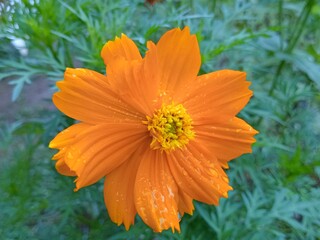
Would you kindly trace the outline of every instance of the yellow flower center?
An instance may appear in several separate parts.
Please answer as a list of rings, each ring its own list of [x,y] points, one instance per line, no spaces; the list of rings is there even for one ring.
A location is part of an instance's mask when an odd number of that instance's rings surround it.
[[[150,147],[153,149],[160,149],[168,151],[176,148],[180,148],[187,144],[189,140],[193,139],[195,134],[192,128],[192,120],[190,116],[186,111],[182,104],[175,105],[177,104],[173,103],[169,105],[163,105],[159,110],[155,111],[152,117],[147,116],[147,121],[143,121],[144,124],[146,124],[150,133],[153,138]]]

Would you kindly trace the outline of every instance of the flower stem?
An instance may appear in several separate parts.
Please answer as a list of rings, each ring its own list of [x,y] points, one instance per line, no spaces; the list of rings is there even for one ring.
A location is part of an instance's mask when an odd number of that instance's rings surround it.
[[[296,27],[293,31],[291,40],[289,42],[288,47],[283,51],[288,54],[292,52],[298,41],[303,31],[312,8],[314,4],[314,0],[308,0],[308,1],[305,5],[297,21]],[[273,95],[274,91],[280,75],[282,71],[286,64],[286,60],[282,60],[278,66],[275,73],[271,86],[268,92],[268,95],[271,96]],[[280,37],[281,44],[280,48],[282,52],[283,49],[282,40],[283,42],[282,35],[282,23],[283,7],[282,2],[282,0],[279,4],[278,8],[279,12],[279,25],[281,26],[280,31]],[[257,121],[256,124],[257,126],[260,125],[263,118],[260,116]]]
[[[288,46],[285,50],[285,53],[291,53],[296,45],[302,33],[305,26],[310,13],[313,5],[314,4],[314,0],[309,0],[306,4],[299,17],[296,26],[297,26],[294,30],[292,34],[292,37],[289,42]],[[278,66],[276,73],[272,81],[271,87],[269,90],[268,94],[272,97],[277,82],[280,75],[286,63],[283,59]],[[279,5],[279,10],[282,13],[282,6],[280,7]],[[280,17],[279,15],[279,20],[281,19],[281,15]],[[279,13],[280,16],[280,12]]]

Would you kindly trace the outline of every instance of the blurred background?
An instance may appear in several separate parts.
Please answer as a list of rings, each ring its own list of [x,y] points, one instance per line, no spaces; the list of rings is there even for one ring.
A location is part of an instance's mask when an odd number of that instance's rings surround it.
[[[320,86],[320,2],[315,0],[188,0],[184,1],[172,0],[154,1],[132,0],[0,0],[0,237],[4,239],[205,239],[320,239]],[[108,218],[103,199],[103,186],[102,182],[73,193],[74,179],[62,176],[55,171],[54,162],[50,160],[55,151],[48,149],[48,142],[60,131],[74,122],[58,111],[51,102],[52,93],[56,91],[55,82],[62,79],[65,67],[84,67],[105,73],[105,68],[99,53],[104,43],[124,33],[134,40],[143,54],[146,49],[146,40],[157,42],[160,36],[169,29],[189,25],[192,33],[197,34],[202,56],[202,66],[200,74],[226,68],[245,71],[255,95],[240,115],[260,132],[254,145],[252,154],[243,156],[231,162],[228,172],[234,189],[228,199],[221,199],[219,207],[196,203],[193,216],[185,215],[181,222],[181,234],[166,231],[161,234],[154,234],[137,216],[135,225],[127,232],[123,226],[118,227]]]

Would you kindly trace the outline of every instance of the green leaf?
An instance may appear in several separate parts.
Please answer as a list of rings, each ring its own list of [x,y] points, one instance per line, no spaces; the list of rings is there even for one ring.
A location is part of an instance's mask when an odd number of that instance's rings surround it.
[[[13,133],[17,135],[25,135],[29,134],[30,135],[34,134],[39,135],[44,133],[44,127],[42,122],[36,121],[29,121],[27,122],[23,122],[20,126],[15,129]]]
[[[316,63],[311,55],[304,53],[300,51],[295,51],[295,52],[291,54],[281,53],[277,53],[277,57],[281,59],[291,63],[301,71],[304,73],[317,85],[318,89],[320,89],[320,64]]]

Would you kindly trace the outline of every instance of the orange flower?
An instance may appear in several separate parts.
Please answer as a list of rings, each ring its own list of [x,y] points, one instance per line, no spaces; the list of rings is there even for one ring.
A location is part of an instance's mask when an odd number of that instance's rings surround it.
[[[257,132],[247,123],[235,116],[248,102],[253,93],[248,88],[250,83],[245,80],[246,73],[232,70],[223,70],[203,75],[197,76],[201,62],[199,46],[195,35],[190,35],[189,27],[173,29],[164,34],[156,45],[152,41],[147,42],[148,51],[143,59],[134,42],[125,35],[106,43],[102,50],[101,55],[107,67],[107,76],[87,69],[66,69],[64,80],[57,83],[60,91],[54,94],[53,103],[65,114],[79,122],[58,134],[50,143],[50,147],[60,149],[53,159],[57,160],[56,167],[59,173],[70,176],[76,176],[76,190],[92,184],[105,177],[104,193],[105,203],[111,219],[119,225],[123,223],[127,230],[134,222],[136,212],[156,233],[169,228],[180,231],[179,220],[184,213],[193,214],[193,199],[210,204],[218,205],[219,199],[227,196],[227,192],[232,189],[228,183],[228,178],[223,169],[228,167],[228,161],[251,151],[251,144],[255,141],[253,137]]]

